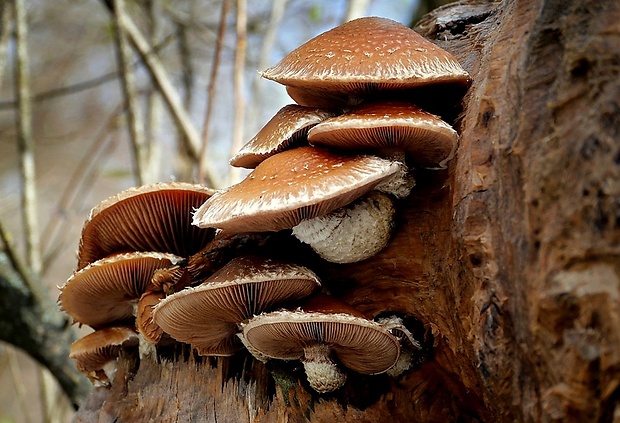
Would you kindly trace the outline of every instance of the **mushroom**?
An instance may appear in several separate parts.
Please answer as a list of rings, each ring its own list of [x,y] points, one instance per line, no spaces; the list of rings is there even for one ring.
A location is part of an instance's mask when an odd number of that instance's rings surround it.
[[[201,229],[191,225],[191,212],[213,194],[213,190],[197,184],[172,182],[168,183],[158,183],[128,189],[103,201],[91,210],[90,215],[83,227],[78,254],[78,269],[82,269],[90,263],[115,253],[133,251],[157,251],[175,254],[184,257],[188,256],[202,249],[213,237],[215,231]]]
[[[268,123],[247,143],[241,149],[229,162],[233,166],[248,168],[254,168],[266,158],[284,150],[307,143],[306,135],[311,127],[324,120],[335,115],[335,113],[324,109],[304,107],[297,105],[287,105],[280,109]]]
[[[259,315],[242,325],[241,337],[251,353],[258,354],[257,359],[301,360],[310,386],[319,393],[331,392],[341,387],[346,382],[346,374],[339,368],[338,363],[349,369],[362,374],[377,374],[385,372],[395,364],[399,357],[400,349],[398,340],[380,324],[367,319],[364,315],[347,304],[326,295],[319,294],[312,297],[300,305],[298,309],[271,312]]]
[[[438,116],[429,113],[410,103],[404,102],[385,101],[364,103],[345,114],[327,119],[310,129],[307,140],[312,144],[328,148],[362,150],[360,151],[373,150],[392,157],[406,154],[414,166],[429,168],[445,168],[447,163],[454,155],[458,137],[457,132]]]
[[[389,19],[377,17],[366,17],[350,21],[321,34],[295,49],[274,66],[261,73],[263,77],[285,85],[289,94],[298,104],[314,107],[350,107],[369,97],[385,91],[389,93],[428,85],[447,84],[457,87],[466,87],[470,82],[469,76],[452,55],[424,38],[408,27]]]
[[[138,335],[131,327],[118,326],[97,330],[72,343],[69,356],[75,360],[78,370],[86,375],[95,386],[106,386],[111,384],[115,376],[117,364],[117,359],[123,349],[132,348],[138,346]]]
[[[243,347],[235,335],[238,331],[238,324],[261,312],[271,309],[276,305],[296,300],[309,295],[321,285],[318,278],[311,270],[301,266],[253,256],[235,258],[198,286],[185,289],[165,298],[153,309],[153,318],[156,324],[173,338],[181,342],[188,343],[201,355],[227,356],[233,354]]]
[[[324,215],[353,201],[374,188],[378,183],[389,178],[398,171],[398,165],[387,160],[372,156],[342,156],[331,153],[323,149],[310,147],[301,147],[279,153],[265,160],[241,182],[226,189],[217,192],[211,197],[194,213],[193,223],[200,227],[214,227],[230,232],[258,232],[275,231],[291,228],[303,220]]]
[[[133,318],[138,301],[150,285],[153,274],[159,269],[173,266],[183,259],[172,254],[152,252],[134,252],[114,255],[97,261],[74,273],[60,289],[61,291],[58,300],[61,309],[71,315],[76,322],[98,328],[102,327],[111,323],[125,321]]]
[[[418,351],[422,349],[421,345],[413,336],[411,332],[405,325],[401,317],[394,316],[383,317],[375,320],[380,324],[397,338],[401,344],[401,353],[396,363],[386,372],[389,376],[396,377],[402,374],[411,368],[412,363],[414,356],[414,351]]]

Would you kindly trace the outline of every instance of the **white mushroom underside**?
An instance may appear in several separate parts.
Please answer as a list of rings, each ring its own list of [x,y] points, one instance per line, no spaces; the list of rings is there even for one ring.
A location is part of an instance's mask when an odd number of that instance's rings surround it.
[[[308,244],[324,259],[336,263],[350,263],[360,261],[371,257],[383,249],[387,244],[391,234],[392,222],[395,211],[392,200],[385,194],[374,191],[366,197],[326,215],[312,219],[305,220],[293,228],[293,234],[301,241]]]

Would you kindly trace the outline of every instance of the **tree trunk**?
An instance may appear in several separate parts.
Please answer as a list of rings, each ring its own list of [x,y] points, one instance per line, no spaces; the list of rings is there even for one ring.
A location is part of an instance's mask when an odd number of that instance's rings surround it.
[[[425,349],[418,365],[400,378],[352,375],[343,389],[328,395],[317,395],[308,386],[295,363],[260,364],[243,353],[228,359],[195,359],[182,354],[166,360],[143,359],[138,366],[132,357],[125,357],[112,389],[98,388],[78,413],[77,421],[136,421],[267,422],[558,421],[618,421],[620,415],[620,237],[620,3],[615,0],[506,0],[502,2],[469,1],[451,5],[429,14],[416,29],[454,54],[474,78],[464,101],[464,111],[457,124],[461,137],[457,156],[446,172],[419,172],[417,187],[403,205],[397,233],[386,250],[364,263],[329,267],[320,271],[333,293],[373,316],[389,311],[403,315],[425,335]]]

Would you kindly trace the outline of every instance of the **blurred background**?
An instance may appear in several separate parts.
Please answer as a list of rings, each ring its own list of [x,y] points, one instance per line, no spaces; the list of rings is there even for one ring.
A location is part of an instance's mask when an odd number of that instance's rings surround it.
[[[74,270],[80,231],[91,208],[104,199],[129,187],[151,182],[176,180],[201,182],[219,189],[239,180],[243,173],[228,166],[228,159],[284,105],[292,103],[282,86],[260,78],[258,72],[278,62],[283,56],[307,40],[346,21],[361,16],[384,16],[411,26],[422,14],[448,1],[396,0],[57,0],[0,0],[0,224],[2,265],[31,281],[24,289],[36,289],[55,302],[59,288]],[[72,419],[73,407],[50,373],[23,351],[12,346],[9,332],[0,327],[0,353],[0,422],[66,422]],[[1,312],[6,326],[11,319]]]

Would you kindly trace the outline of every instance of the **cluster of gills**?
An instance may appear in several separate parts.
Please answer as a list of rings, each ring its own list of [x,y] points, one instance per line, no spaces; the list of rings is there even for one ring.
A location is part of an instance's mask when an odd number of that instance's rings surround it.
[[[255,169],[240,183],[219,191],[188,183],[162,183],[127,190],[95,206],[83,229],[78,258],[78,269],[62,288],[58,304],[79,323],[91,326],[96,331],[73,344],[71,353],[80,369],[96,384],[109,384],[118,352],[140,345],[142,355],[152,353],[155,346],[178,342],[189,344],[201,356],[229,356],[245,348],[259,360],[301,360],[310,385],[318,392],[330,392],[342,386],[347,376],[343,368],[360,373],[398,375],[409,367],[411,352],[420,346],[398,317],[375,320],[328,294],[317,275],[307,267],[255,254],[237,254],[236,242],[253,236],[259,240],[269,232],[288,230],[325,260],[337,263],[351,263],[369,258],[384,248],[390,239],[397,201],[407,197],[414,184],[410,167],[444,168],[454,154],[458,135],[445,121],[411,103],[433,86],[465,88],[470,78],[453,57],[403,25],[383,18],[361,18],[328,31],[296,49],[262,76],[284,84],[297,104],[284,107],[231,161],[232,165]]]

